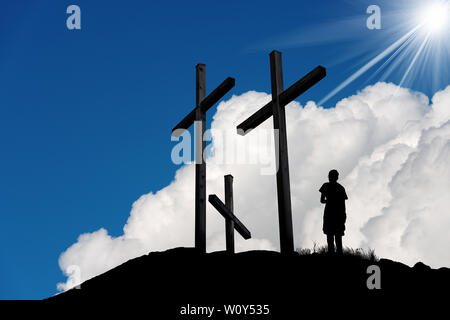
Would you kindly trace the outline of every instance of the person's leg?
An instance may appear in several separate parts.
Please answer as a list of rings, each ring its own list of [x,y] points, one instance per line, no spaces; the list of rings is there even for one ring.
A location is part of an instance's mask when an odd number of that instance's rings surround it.
[[[333,254],[335,250],[334,249],[334,236],[331,234],[327,234],[328,251],[329,254]]]
[[[341,255],[343,254],[342,241],[342,236],[340,235],[335,235],[335,237],[337,253]]]

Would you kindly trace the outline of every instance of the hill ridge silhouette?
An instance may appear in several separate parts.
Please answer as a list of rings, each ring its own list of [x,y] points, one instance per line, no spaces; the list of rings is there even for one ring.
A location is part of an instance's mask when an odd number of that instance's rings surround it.
[[[296,314],[296,306],[300,300],[310,306],[321,304],[329,292],[333,297],[332,305],[347,304],[351,301],[370,305],[384,303],[393,303],[393,299],[407,301],[413,301],[438,297],[450,287],[450,268],[433,269],[421,262],[416,263],[413,267],[387,259],[372,261],[358,255],[331,256],[324,254],[299,254],[285,255],[272,251],[248,251],[231,255],[223,251],[202,254],[191,248],[181,247],[158,252],[153,252],[130,260],[104,273],[82,283],[80,289],[72,289],[45,300],[50,303],[60,304],[69,303],[105,303],[113,308],[116,301],[121,304],[143,305],[151,307],[153,314],[160,314],[168,318],[180,316],[180,311],[183,306],[221,306],[225,304],[241,304],[269,305],[274,319],[283,314]],[[371,274],[367,274],[367,268],[373,264],[380,268],[381,289],[368,289],[366,281]],[[222,319],[219,314],[214,319]]]

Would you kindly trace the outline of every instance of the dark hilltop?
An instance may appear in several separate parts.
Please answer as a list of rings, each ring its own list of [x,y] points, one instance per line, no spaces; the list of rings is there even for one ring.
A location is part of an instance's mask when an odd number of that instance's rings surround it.
[[[131,260],[107,272],[82,283],[79,289],[72,289],[44,300],[52,305],[79,305],[87,304],[106,305],[109,312],[123,311],[124,305],[140,306],[161,319],[283,319],[287,316],[300,316],[306,308],[313,308],[320,313],[346,314],[352,304],[373,311],[376,306],[402,307],[404,312],[414,313],[415,308],[429,303],[444,308],[448,297],[447,291],[450,287],[450,268],[433,269],[420,262],[412,267],[390,260],[349,253],[339,256],[316,253],[297,253],[286,255],[270,251],[251,251],[231,255],[224,252],[201,254],[193,248],[176,248],[162,252],[153,252]]]

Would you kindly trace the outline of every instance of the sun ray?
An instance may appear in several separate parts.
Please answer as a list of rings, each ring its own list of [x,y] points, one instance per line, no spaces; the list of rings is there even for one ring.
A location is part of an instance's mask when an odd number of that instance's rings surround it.
[[[398,57],[402,57],[405,53],[404,49],[408,47],[414,39],[416,34],[415,34],[410,37],[398,48],[397,48],[391,56],[375,71],[365,83],[366,84],[374,78],[382,71],[386,69],[381,78],[382,79],[386,79],[390,74],[393,70],[394,68],[388,66]]]
[[[332,91],[317,104],[321,105],[326,102],[350,84],[387,56],[395,50],[405,41],[415,33],[420,27],[419,25],[411,30],[399,39],[392,44],[382,52],[375,57],[371,60],[349,77],[337,87]]]
[[[450,65],[450,29],[447,22],[450,17],[450,0],[410,0],[399,3],[396,9],[387,14],[390,18],[390,29],[386,31],[387,39],[394,39],[391,45],[373,57],[361,67],[353,67],[357,70],[319,101],[321,106],[374,67],[377,67],[364,79],[363,84],[370,83],[376,79],[380,81],[390,81],[398,83],[400,87],[407,85],[417,89],[427,90],[431,93],[443,88],[442,86],[448,83],[446,72]],[[393,34],[401,30],[411,30],[402,36],[393,37]]]
[[[419,49],[416,53],[410,64],[407,69],[401,80],[399,84],[399,87],[402,87],[405,81],[411,70],[415,64],[418,58],[422,52],[425,46],[429,39],[429,35],[427,35],[423,41]]]

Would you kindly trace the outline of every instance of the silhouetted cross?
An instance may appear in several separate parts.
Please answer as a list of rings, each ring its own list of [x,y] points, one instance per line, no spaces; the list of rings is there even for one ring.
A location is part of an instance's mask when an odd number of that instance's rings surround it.
[[[204,159],[204,152],[206,145],[204,137],[206,122],[206,112],[228,92],[235,85],[235,79],[229,77],[218,87],[205,98],[205,64],[197,64],[196,69],[196,107],[176,126],[172,130],[172,135],[176,137],[180,136],[185,130],[195,123],[195,132],[194,136],[195,142],[195,158],[196,168],[195,191],[195,248],[202,252],[206,252],[206,165]]]
[[[291,202],[289,174],[287,138],[285,112],[285,106],[314,85],[326,76],[326,71],[324,67],[319,66],[286,90],[283,92],[283,79],[282,72],[281,53],[277,51],[272,51],[270,55],[271,86],[272,94],[272,100],[242,123],[237,128],[239,134],[245,135],[273,115],[275,143],[277,152],[276,156],[278,208],[279,218],[280,247],[281,253],[290,253],[294,251]]]
[[[225,205],[215,194],[209,195],[209,201],[216,209],[225,219],[226,235],[226,249],[228,253],[235,253],[234,238],[234,230],[236,229],[241,235],[245,240],[251,238],[251,233],[234,214],[233,203],[233,175],[227,175],[224,177],[225,183]]]

